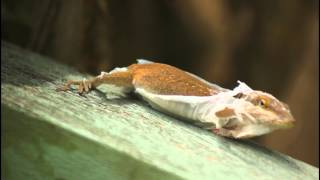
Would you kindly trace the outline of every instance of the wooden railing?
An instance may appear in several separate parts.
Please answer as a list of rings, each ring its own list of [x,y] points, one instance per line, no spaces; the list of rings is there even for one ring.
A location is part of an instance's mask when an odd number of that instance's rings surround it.
[[[80,96],[74,92],[56,92],[55,88],[63,83],[68,79],[81,79],[88,76],[83,75],[72,69],[41,56],[24,50],[6,42],[1,43],[1,140],[1,179],[52,179],[56,180],[105,179],[188,179],[196,180],[215,179],[315,179],[319,178],[319,172],[317,168],[285,155],[267,149],[247,140],[233,140],[217,136],[211,133],[163,114],[152,109],[144,103],[132,98],[108,100],[103,92],[95,90],[84,96]]]

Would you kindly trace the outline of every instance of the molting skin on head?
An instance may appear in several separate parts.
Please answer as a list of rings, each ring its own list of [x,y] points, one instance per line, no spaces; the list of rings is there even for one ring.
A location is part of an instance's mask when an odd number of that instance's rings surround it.
[[[215,117],[216,115],[221,122],[221,119],[225,119],[225,123],[219,131],[215,131],[219,134],[223,136],[229,136],[237,138],[247,138],[262,135],[270,132],[277,129],[281,129],[293,127],[294,119],[287,105],[277,99],[273,96],[267,93],[261,91],[257,91],[253,90],[243,83],[239,81],[239,86],[232,91],[228,92],[228,94],[222,96],[228,96],[228,98],[224,97],[224,99],[230,99],[230,95],[233,95],[233,100],[229,100],[229,102],[224,104],[225,107],[219,111],[215,112]],[[224,117],[223,115],[227,113],[231,114]]]
[[[269,94],[264,92],[259,91],[255,91],[249,94],[248,94],[245,100],[253,104],[254,105],[254,109],[249,109],[251,115],[256,119],[273,125],[279,126],[279,128],[283,128],[290,127],[293,125],[294,119],[289,109],[288,105],[276,99],[276,98]]]

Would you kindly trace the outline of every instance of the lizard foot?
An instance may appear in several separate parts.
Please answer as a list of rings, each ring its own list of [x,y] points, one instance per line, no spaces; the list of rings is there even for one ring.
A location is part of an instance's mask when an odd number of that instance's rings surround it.
[[[66,84],[61,87],[59,87],[55,90],[58,91],[66,91],[71,89],[71,85],[78,85],[78,93],[81,94],[84,92],[88,92],[92,87],[92,85],[91,81],[84,79],[81,81],[77,81],[69,80]]]

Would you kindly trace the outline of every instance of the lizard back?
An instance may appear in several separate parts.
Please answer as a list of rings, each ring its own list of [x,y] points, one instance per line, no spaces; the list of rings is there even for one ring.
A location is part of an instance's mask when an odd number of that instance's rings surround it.
[[[133,79],[133,83],[135,87],[143,88],[148,91],[154,93],[161,95],[171,95],[194,96],[210,96],[218,93],[222,91],[222,88],[209,83],[199,77],[182,70],[169,65],[158,63],[148,63],[146,64],[134,64],[128,67],[128,70],[131,71]]]

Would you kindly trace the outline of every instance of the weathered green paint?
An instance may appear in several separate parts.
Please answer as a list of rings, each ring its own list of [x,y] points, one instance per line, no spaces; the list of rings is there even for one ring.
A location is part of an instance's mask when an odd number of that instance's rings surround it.
[[[227,139],[182,122],[152,109],[144,103],[134,99],[124,99],[110,100],[100,91],[94,91],[84,97],[72,92],[56,92],[55,88],[70,78],[83,79],[82,75],[71,69],[43,57],[21,49],[8,43],[2,42],[1,54],[1,97],[2,109],[1,124],[2,128],[1,135],[1,170],[2,178],[9,179],[53,179],[57,180],[90,179],[250,179],[315,179],[319,178],[318,168],[265,148],[248,141]]]

